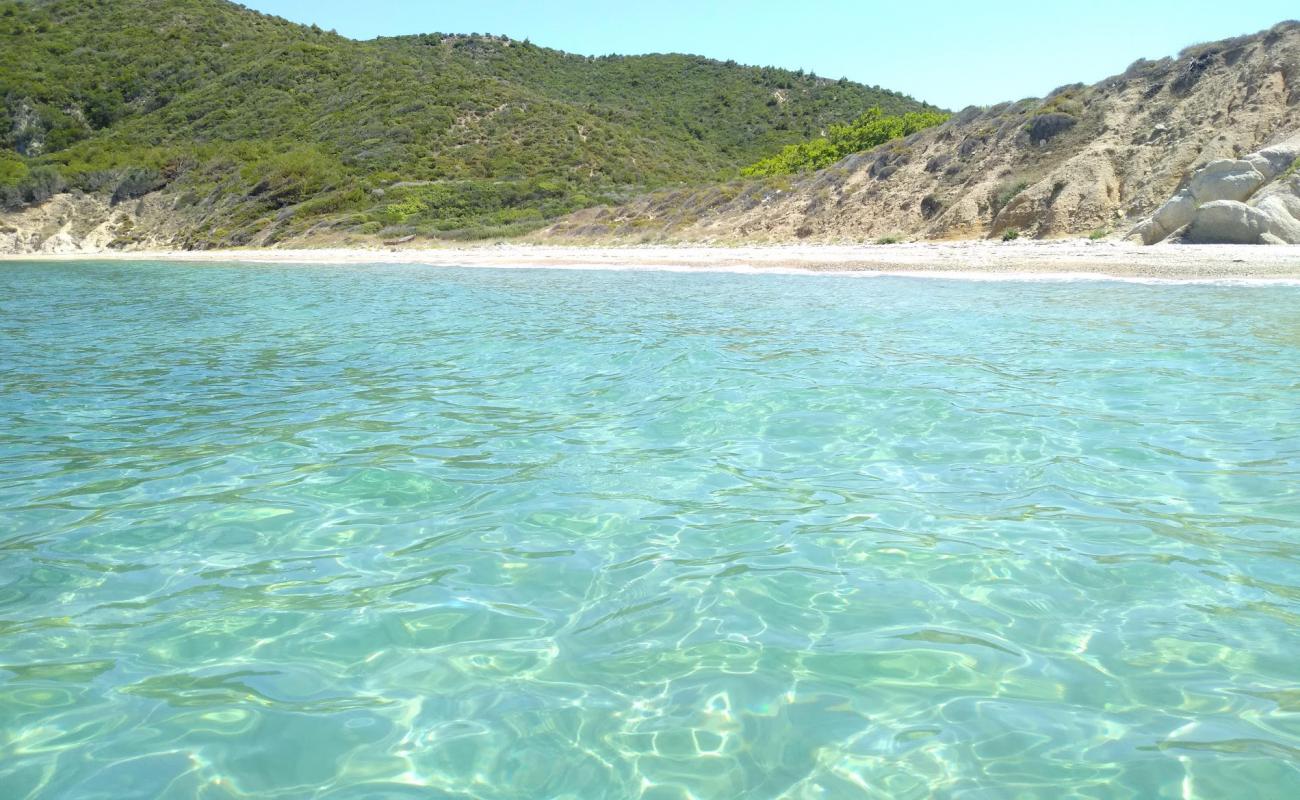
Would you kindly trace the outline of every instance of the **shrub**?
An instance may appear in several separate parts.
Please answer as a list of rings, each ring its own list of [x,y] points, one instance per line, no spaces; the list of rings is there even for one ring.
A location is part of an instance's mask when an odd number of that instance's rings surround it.
[[[890,235],[879,238],[875,241],[877,245],[891,245],[900,243],[901,237]]]
[[[993,214],[997,214],[1030,185],[1028,181],[1024,180],[1019,180],[1012,183],[1003,184],[996,190],[992,199],[993,205]]]
[[[143,167],[135,167],[129,169],[123,174],[112,195],[111,202],[115,204],[145,195],[162,187],[165,183],[160,173],[154,169]]]
[[[31,169],[29,175],[17,185],[24,201],[31,204],[42,203],[65,189],[67,185],[58,170],[50,166],[39,166]]]
[[[28,176],[29,170],[25,162],[14,153],[0,150],[0,185],[16,185]]]
[[[297,207],[298,214],[305,216],[338,213],[343,211],[360,209],[369,203],[369,197],[362,187],[353,187],[317,196],[304,202]]]
[[[295,146],[285,151],[256,158],[241,168],[241,175],[245,181],[257,182],[256,195],[270,190],[275,199],[286,204],[304,200],[337,184],[342,178],[343,170],[337,160],[313,145]]]
[[[1001,239],[1004,242],[1010,242],[1019,239],[1021,235],[1017,228],[1010,228],[1003,232]]]
[[[847,156],[868,150],[890,141],[901,139],[945,122],[951,115],[935,112],[913,112],[898,116],[887,116],[878,108],[874,108],[847,125],[831,125],[826,137],[787,146],[777,154],[744,168],[740,173],[747,177],[775,176],[825,168]]]
[[[1095,241],[1103,239],[1109,235],[1109,231],[1105,229],[1098,229],[1091,232],[1088,237],[1090,241]]]
[[[15,154],[7,153],[0,151],[0,208],[15,208],[20,207],[25,203],[22,186],[29,177],[29,170],[25,163]]]
[[[1068,113],[1054,112],[1038,113],[1028,124],[1027,128],[1030,139],[1035,144],[1047,141],[1072,128],[1079,122],[1076,116]]]
[[[388,221],[394,224],[401,224],[412,218],[420,215],[429,210],[429,206],[418,196],[412,196],[386,206],[384,213]]]

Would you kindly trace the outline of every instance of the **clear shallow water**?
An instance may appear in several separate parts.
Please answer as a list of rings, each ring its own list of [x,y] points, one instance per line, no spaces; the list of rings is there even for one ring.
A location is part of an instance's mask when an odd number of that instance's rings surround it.
[[[679,274],[128,264],[0,264],[0,797],[9,798],[1009,798],[1295,798],[1300,787],[1300,289]]]

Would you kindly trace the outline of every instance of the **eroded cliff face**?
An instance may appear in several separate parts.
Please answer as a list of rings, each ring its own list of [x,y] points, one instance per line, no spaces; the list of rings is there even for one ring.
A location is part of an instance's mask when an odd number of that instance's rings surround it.
[[[0,254],[25,254],[29,252],[43,252],[47,254],[74,254],[78,252],[93,252],[113,247],[165,245],[167,239],[158,220],[145,209],[153,200],[141,200],[128,206],[112,207],[106,199],[84,194],[59,194],[37,206],[0,216]]]
[[[866,240],[889,236],[932,239],[996,237],[1013,228],[1025,236],[1048,237],[1105,233],[1124,235],[1186,185],[1197,171],[1214,161],[1239,159],[1300,132],[1300,23],[1284,23],[1262,34],[1190,48],[1175,59],[1136,62],[1124,73],[1091,86],[1064,86],[1046,98],[962,111],[940,127],[853,156],[825,170],[780,181],[752,182],[657,193],[618,207],[577,212],[546,231],[548,237],[606,239],[714,241],[755,240]]]
[[[23,254],[30,253],[63,254],[90,253],[114,249],[137,249],[168,248],[176,245],[179,228],[170,199],[159,192],[131,202],[114,205],[107,198],[79,193],[58,194],[44,203],[18,211],[0,214],[0,254]]]

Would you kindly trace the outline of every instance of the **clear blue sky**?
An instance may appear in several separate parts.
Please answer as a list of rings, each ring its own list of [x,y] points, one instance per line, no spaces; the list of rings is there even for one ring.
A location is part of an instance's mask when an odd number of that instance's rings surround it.
[[[1155,58],[1172,55],[1188,44],[1255,32],[1300,14],[1297,0],[1090,0],[1002,0],[937,2],[926,0],[523,0],[245,0],[246,5],[302,23],[314,23],[353,38],[428,32],[501,34],[580,54],[684,52],[747,63],[809,70],[830,78],[842,77],[899,90],[950,109],[1043,95],[1059,85],[1076,82],[1090,83],[1119,72],[1138,57]]]

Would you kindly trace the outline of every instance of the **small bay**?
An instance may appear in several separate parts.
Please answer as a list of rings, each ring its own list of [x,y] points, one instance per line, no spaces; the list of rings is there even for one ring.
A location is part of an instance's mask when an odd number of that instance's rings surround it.
[[[553,270],[435,269],[413,265],[260,265],[85,261],[0,263],[0,798],[1003,798],[1297,798],[1300,785],[1300,287]]]

